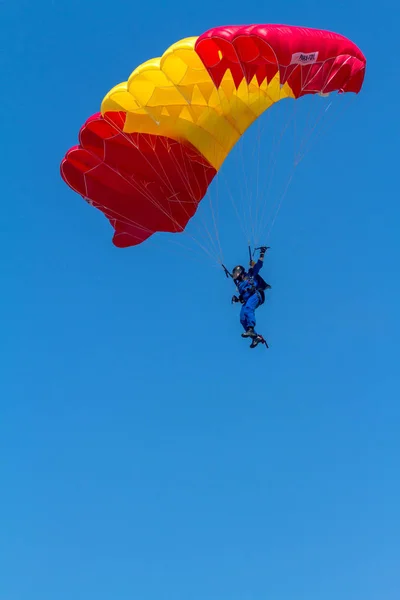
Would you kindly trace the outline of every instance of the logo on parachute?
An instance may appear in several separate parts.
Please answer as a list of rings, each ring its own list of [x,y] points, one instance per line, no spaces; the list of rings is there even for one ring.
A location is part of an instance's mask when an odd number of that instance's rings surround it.
[[[299,52],[292,55],[290,64],[298,64],[302,65],[309,64],[313,64],[317,61],[319,52],[317,50],[316,52],[306,53]]]

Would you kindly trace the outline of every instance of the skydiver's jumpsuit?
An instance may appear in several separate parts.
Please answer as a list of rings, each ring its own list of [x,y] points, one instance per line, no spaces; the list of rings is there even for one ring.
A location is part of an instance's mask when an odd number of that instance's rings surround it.
[[[237,281],[236,284],[240,297],[243,301],[243,303],[240,314],[240,321],[245,331],[247,331],[249,327],[255,328],[256,321],[255,316],[255,311],[260,305],[264,303],[265,298],[263,290],[257,290],[258,280],[257,275],[262,267],[264,261],[258,260],[254,267],[251,267],[248,272],[244,274],[244,279],[241,281]]]

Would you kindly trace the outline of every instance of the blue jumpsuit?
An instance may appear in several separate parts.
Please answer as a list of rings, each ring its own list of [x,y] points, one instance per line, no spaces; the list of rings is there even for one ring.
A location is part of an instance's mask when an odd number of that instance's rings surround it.
[[[236,285],[243,303],[240,314],[240,321],[246,332],[250,327],[255,328],[256,321],[255,318],[255,311],[263,302],[263,295],[258,291],[253,288],[257,288],[258,280],[257,276],[263,265],[263,261],[259,260],[245,275],[245,279],[241,281],[236,282]]]

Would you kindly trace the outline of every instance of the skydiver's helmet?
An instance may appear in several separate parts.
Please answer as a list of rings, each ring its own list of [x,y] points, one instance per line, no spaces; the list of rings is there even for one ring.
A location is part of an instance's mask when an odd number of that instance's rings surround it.
[[[235,267],[232,272],[232,277],[234,281],[235,281],[241,278],[241,276],[245,273],[245,269],[243,266],[239,265]]]

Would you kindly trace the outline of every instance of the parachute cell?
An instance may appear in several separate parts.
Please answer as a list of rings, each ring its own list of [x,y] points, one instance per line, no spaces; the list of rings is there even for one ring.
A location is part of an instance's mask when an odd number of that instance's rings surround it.
[[[100,113],[89,118],[80,131],[80,145],[70,149],[61,166],[63,177],[71,187],[104,213],[115,229],[113,241],[117,247],[125,247],[141,243],[156,231],[180,232],[196,211],[198,203],[204,195],[216,171],[189,143],[180,143],[170,138],[150,134],[122,133],[126,114],[110,113],[105,120]]]
[[[134,70],[127,81],[116,86],[103,99],[100,112],[94,115],[82,126],[78,145],[70,149],[61,163],[61,175],[68,185],[105,214],[115,229],[114,244],[120,248],[139,244],[156,232],[182,232],[195,213],[211,182],[234,145],[254,121],[275,102],[285,98],[296,99],[308,94],[327,94],[334,91],[358,93],[362,87],[366,61],[361,51],[350,41],[341,35],[321,30],[276,25],[220,26],[197,37],[187,38],[173,45],[159,58],[148,61]]]

